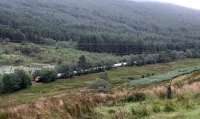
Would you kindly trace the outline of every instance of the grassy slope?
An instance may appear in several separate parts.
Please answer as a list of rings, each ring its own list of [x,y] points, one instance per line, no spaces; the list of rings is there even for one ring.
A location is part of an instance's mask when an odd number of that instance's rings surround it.
[[[34,85],[29,89],[24,90],[16,93],[5,95],[0,96],[0,102],[4,102],[5,103],[0,103],[0,109],[11,105],[22,104],[33,102],[40,99],[44,99],[46,97],[50,97],[63,94],[67,94],[79,92],[82,88],[83,87],[87,86],[87,84],[94,80],[98,77],[98,74],[91,74],[87,75],[78,77],[74,77],[73,80],[63,80],[57,81],[53,83],[47,84],[40,84]],[[200,65],[200,59],[185,59],[187,60],[182,60],[165,64],[148,65],[140,67],[128,67],[120,68],[109,71],[108,72],[109,76],[115,84],[120,85],[122,84],[120,82],[114,82],[118,79],[122,80],[128,76],[135,77],[140,77],[146,73],[152,73],[158,74],[169,71],[174,69],[188,67]]]
[[[115,117],[121,117],[120,119],[197,119],[200,115],[199,108],[200,110],[200,104],[199,100],[200,98],[199,92],[200,88],[199,89],[200,83],[196,80],[200,81],[200,73],[199,71],[191,74],[187,74],[183,76],[178,77],[174,79],[173,96],[174,94],[173,99],[169,100],[166,99],[162,97],[158,97],[161,96],[161,91],[160,93],[156,92],[162,89],[164,95],[166,92],[166,88],[161,85],[157,86],[157,87],[153,84],[142,89],[143,90],[149,92],[147,91],[152,91],[153,95],[151,94],[146,93],[146,98],[144,101],[140,102],[132,102],[124,101],[118,102],[118,103],[111,106],[100,106],[95,109],[98,115],[98,119],[119,119]],[[176,87],[176,84],[179,79],[185,79],[183,80],[182,81],[182,87],[178,84],[180,86]],[[152,89],[152,87],[156,88],[157,89]],[[191,83],[185,83],[189,81]],[[192,83],[191,81],[196,81]]]
[[[124,112],[124,110],[127,114],[126,119],[198,119],[199,115],[200,117],[199,107],[200,109],[199,101],[199,97],[196,99],[193,98],[195,97],[190,97],[192,98],[180,100],[175,99],[171,101],[170,101],[158,99],[151,100],[153,99],[147,99],[147,100],[143,102],[127,103],[123,104],[119,104],[115,106],[107,107],[99,107],[95,110],[102,116],[98,119],[118,119],[116,118],[112,118],[115,117],[114,114],[120,111]],[[169,111],[169,113],[166,109],[166,105],[168,104],[172,104],[172,110],[174,111]],[[137,110],[138,115],[130,116],[127,115],[131,114],[133,109]],[[160,110],[159,112],[154,112],[153,108],[154,109],[158,108],[155,105],[159,106]],[[147,114],[143,113],[146,109],[149,114],[145,115]],[[188,100],[190,101],[189,104],[187,102]],[[192,107],[187,107],[188,105]]]
[[[31,63],[47,63],[54,64],[60,62],[60,61],[63,62],[71,63],[76,62],[81,55],[85,55],[91,62],[100,61],[107,61],[105,60],[117,61],[121,58],[120,57],[109,54],[106,54],[92,53],[76,50],[72,48],[62,48],[56,49],[55,47],[51,46],[40,45],[32,44],[22,44],[12,43],[2,44],[1,42],[0,47],[0,65],[9,65],[28,64],[28,65]],[[39,49],[39,52],[35,53],[35,55],[33,51],[32,55],[29,55],[21,53],[20,50],[16,50],[23,47],[32,47],[35,49]]]

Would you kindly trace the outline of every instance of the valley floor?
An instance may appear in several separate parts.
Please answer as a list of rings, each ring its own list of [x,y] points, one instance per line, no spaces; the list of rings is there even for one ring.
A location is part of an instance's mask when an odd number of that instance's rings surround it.
[[[126,115],[132,119],[133,115],[137,115],[133,118],[142,118],[159,119],[161,118],[166,119],[170,118],[171,119],[194,119],[199,116],[199,109],[200,105],[198,93],[194,93],[186,92],[182,95],[171,100],[167,100],[157,95],[151,96],[145,94],[146,99],[142,101],[122,101],[131,93],[135,93],[142,90],[152,88],[160,86],[160,83],[153,84],[146,86],[129,88],[127,85],[131,80],[140,79],[141,77],[148,76],[148,74],[160,75],[174,70],[181,69],[189,67],[193,67],[200,66],[200,59],[187,59],[163,64],[148,65],[137,67],[124,67],[108,71],[109,79],[113,86],[112,92],[108,94],[101,94],[93,92],[87,91],[86,88],[88,85],[99,77],[99,74],[90,74],[65,80],[59,80],[55,82],[47,84],[34,84],[31,88],[14,93],[0,96],[0,105],[0,119],[17,117],[20,119],[23,118],[34,118],[37,113],[40,118],[50,117],[53,119],[60,119],[64,117],[75,118],[75,119],[79,117],[83,118],[92,118],[90,119],[98,118],[94,115],[110,119],[127,119],[124,117],[124,110],[128,110]],[[28,110],[27,107],[32,108],[32,110]],[[26,112],[26,115],[23,116],[21,115]],[[188,106],[188,109],[182,106]],[[146,113],[139,114],[144,111]],[[189,84],[186,81],[185,85]],[[198,85],[197,92],[200,86]],[[140,107],[136,109],[133,107]],[[163,84],[167,84],[164,81]],[[61,107],[58,107],[60,103]],[[91,111],[95,109],[95,112]],[[195,84],[198,80],[194,82]],[[77,107],[79,111],[77,112]],[[84,113],[87,115],[82,115]],[[180,83],[178,82],[176,85]],[[76,112],[75,114],[72,112]],[[122,118],[119,116],[123,116]],[[150,108],[143,108],[148,107]]]

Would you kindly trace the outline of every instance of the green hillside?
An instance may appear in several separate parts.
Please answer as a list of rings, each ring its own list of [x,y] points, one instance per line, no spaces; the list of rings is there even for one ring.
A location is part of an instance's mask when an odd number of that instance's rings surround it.
[[[96,52],[108,52],[124,54],[150,52],[156,52],[166,50],[181,50],[199,48],[200,32],[200,12],[193,10],[172,5],[149,2],[136,2],[121,0],[53,0],[4,0],[0,0],[0,35],[1,41],[6,40],[18,42],[25,41],[38,43],[42,43],[47,40],[46,38],[51,38],[55,40],[70,40],[78,42],[78,49],[85,50]]]

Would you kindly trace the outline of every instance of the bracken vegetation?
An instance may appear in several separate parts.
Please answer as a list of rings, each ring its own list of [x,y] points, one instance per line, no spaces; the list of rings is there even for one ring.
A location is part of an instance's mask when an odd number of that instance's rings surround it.
[[[194,113],[200,106],[198,102],[199,98],[199,82],[194,82],[189,85],[186,79],[183,86],[179,87],[173,84],[173,90],[174,94],[172,100],[163,99],[163,95],[166,95],[166,87],[161,84],[155,85],[151,85],[141,88],[137,88],[136,91],[118,90],[113,90],[113,92],[109,94],[98,94],[88,93],[85,89],[85,91],[79,94],[71,94],[67,96],[56,97],[35,102],[31,104],[18,106],[16,107],[11,107],[5,110],[1,113],[1,117],[8,118],[22,119],[31,118],[55,118],[62,119],[60,118],[79,119],[79,118],[86,119],[90,118],[103,119],[133,119],[141,118],[156,119],[160,117],[165,118],[170,117],[166,115],[172,114],[171,118],[186,118],[189,116],[193,116],[194,117],[198,115]],[[192,78],[199,78],[199,72],[194,77],[193,73],[187,76],[188,79]],[[194,112],[190,115],[186,113],[193,110]],[[176,112],[187,112],[184,114],[180,114]],[[158,94],[158,90],[160,91]]]

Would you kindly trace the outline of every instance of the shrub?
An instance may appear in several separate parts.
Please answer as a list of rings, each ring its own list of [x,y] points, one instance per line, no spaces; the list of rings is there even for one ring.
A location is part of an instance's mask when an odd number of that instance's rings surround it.
[[[97,80],[91,84],[90,84],[89,88],[92,89],[97,90],[99,92],[109,92],[110,91],[112,87],[110,83],[108,81],[101,79],[99,79]]]
[[[141,78],[145,78],[145,75],[142,75]]]
[[[40,78],[39,82],[48,83],[56,80],[56,72],[54,70],[46,69],[42,69],[44,70],[37,71],[33,74],[34,76],[32,77],[40,77]]]
[[[131,111],[133,116],[136,117],[142,118],[140,117],[146,117],[150,115],[152,110],[151,109],[146,106],[148,105],[140,105],[142,106],[135,108],[134,106]]]
[[[184,107],[188,110],[190,109],[194,109],[195,108],[195,104],[190,100],[186,101],[183,103]]]
[[[33,79],[35,79],[39,76],[41,71],[39,70],[35,70],[32,75]]]
[[[59,64],[61,65],[57,65],[55,69],[56,69],[56,73],[62,74],[56,78],[68,78],[73,77],[75,68],[75,66],[71,64],[72,65],[66,64]]]
[[[30,45],[25,45],[16,47],[16,50],[20,51],[23,55],[30,56],[35,56],[41,52],[41,48],[32,44]]]
[[[20,82],[20,86],[23,90],[23,88],[27,88],[32,85],[31,78],[29,74],[22,70],[16,70],[15,73],[20,80],[21,80]]]
[[[87,58],[86,60],[86,58],[83,54],[82,56],[80,56],[78,61],[77,64],[78,68],[79,66],[79,70],[82,70],[90,68],[91,66],[90,62],[89,62]]]
[[[176,85],[179,89],[180,88],[184,85],[184,81],[180,80],[179,80],[175,82],[175,87]]]
[[[44,38],[42,39],[44,43],[44,44],[49,45],[55,46],[56,42],[56,40],[49,38]]]
[[[138,78],[134,77],[127,77],[128,80],[136,80]]]
[[[137,93],[133,94],[127,97],[126,101],[128,102],[132,102],[143,101],[146,99],[146,95],[143,93]]]
[[[114,119],[125,119],[129,118],[129,113],[125,110],[119,109],[118,111],[114,113],[113,118]]]
[[[176,106],[173,102],[168,102],[165,104],[164,111],[167,112],[174,112],[176,109],[175,110]]]
[[[103,72],[99,74],[99,78],[104,80],[108,81],[109,79],[107,72]]]
[[[13,73],[9,74],[7,74],[3,75],[1,82],[1,92],[4,93],[9,93],[20,90],[20,89],[24,89],[30,87],[31,85],[31,79],[29,75],[25,72],[21,70],[18,70]]]
[[[24,60],[20,58],[15,58],[12,62],[13,64],[18,65],[25,63],[24,62]]]
[[[111,109],[107,111],[109,112],[107,113],[112,114],[116,112],[114,109]]]
[[[7,113],[5,112],[0,112],[0,119],[9,119],[9,117]]]
[[[181,100],[181,104],[185,109],[189,110],[190,109],[194,109],[195,108],[195,104],[192,99],[188,98],[190,97],[185,97],[185,98]]]
[[[155,103],[152,107],[154,113],[155,112],[156,113],[161,112],[161,109],[160,105],[156,104]]]
[[[61,64],[57,66],[56,67],[56,72],[58,73],[62,73],[69,74],[74,71],[72,70],[74,69],[72,65],[66,64]]]

